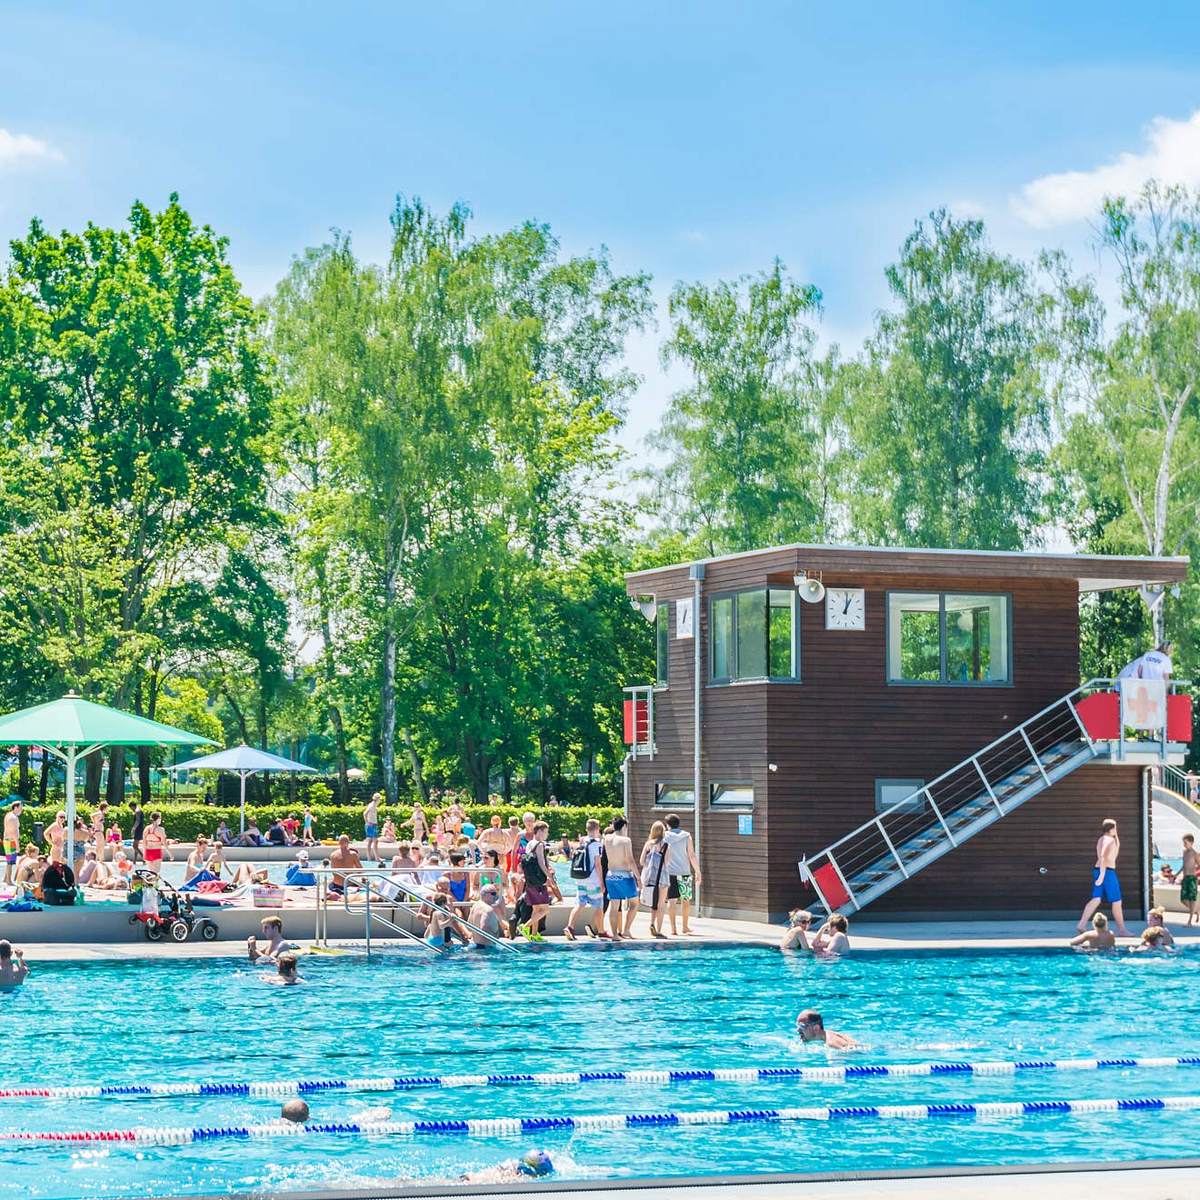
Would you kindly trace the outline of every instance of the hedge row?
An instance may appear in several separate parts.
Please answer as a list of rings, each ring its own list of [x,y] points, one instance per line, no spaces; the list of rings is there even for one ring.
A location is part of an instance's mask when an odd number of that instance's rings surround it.
[[[587,819],[594,817],[604,825],[623,812],[619,807],[570,807],[500,806],[466,806],[466,811],[475,825],[481,828],[488,824],[493,814],[499,814],[506,825],[510,816],[520,817],[527,810],[549,822],[552,838],[577,837],[583,833]],[[171,838],[191,842],[200,833],[212,834],[223,817],[235,832],[239,826],[238,806],[163,803],[156,808],[163,813],[164,827]],[[314,835],[319,839],[334,838],[345,832],[357,840],[363,836],[362,808],[358,806],[313,805]],[[247,803],[247,818],[253,818],[263,833],[276,817],[301,816],[303,809],[276,803],[267,807]],[[40,821],[46,826],[54,820],[57,806],[25,806],[21,820],[23,840],[31,837],[34,823]],[[386,806],[380,805],[380,824],[389,816],[396,822],[399,836],[411,836],[411,828],[405,829],[401,823],[411,817],[411,806]],[[107,816],[109,825],[115,820],[125,836],[129,837],[133,816],[131,805],[110,806]],[[86,822],[91,813],[81,805],[78,811]],[[432,813],[427,809],[427,817],[432,823]]]

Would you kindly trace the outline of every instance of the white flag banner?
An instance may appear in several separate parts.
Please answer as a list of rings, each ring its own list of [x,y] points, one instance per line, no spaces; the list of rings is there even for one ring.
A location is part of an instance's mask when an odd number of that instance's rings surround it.
[[[1124,726],[1139,730],[1161,730],[1166,724],[1167,707],[1166,700],[1166,681],[1161,679],[1124,678],[1120,680],[1122,722]]]

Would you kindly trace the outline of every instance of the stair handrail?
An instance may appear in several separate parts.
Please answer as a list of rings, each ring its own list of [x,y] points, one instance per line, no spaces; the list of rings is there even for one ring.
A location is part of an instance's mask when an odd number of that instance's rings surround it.
[[[378,891],[374,892],[376,899],[385,906],[401,908],[410,914],[424,906],[450,917],[458,923],[484,938],[489,944],[503,948],[513,953],[519,953],[518,948],[510,942],[499,938],[471,922],[452,909],[441,905],[418,892],[398,879],[389,870],[373,869],[342,870],[347,882],[358,880],[365,881],[366,906],[369,906],[371,893],[370,880],[384,880],[398,887],[405,895],[407,899],[394,899]],[[355,911],[350,907],[348,894],[344,891],[343,896],[347,911]],[[397,868],[398,871],[417,873],[422,868]],[[460,868],[465,872],[486,870],[486,868]],[[448,868],[443,867],[439,869],[444,873]],[[429,870],[440,868],[425,868]]]
[[[833,851],[847,842],[875,826],[881,829],[883,820],[911,805],[915,799],[929,793],[930,789],[1017,734],[1025,734],[1028,727],[1064,704],[1068,705],[1080,728],[1081,735],[1091,746],[1092,740],[1071,701],[1086,692],[1110,689],[1115,682],[1111,679],[1096,678],[1088,681],[1057,699],[962,760],[938,776],[887,808],[804,861],[811,879],[811,863],[818,859],[831,857]]]

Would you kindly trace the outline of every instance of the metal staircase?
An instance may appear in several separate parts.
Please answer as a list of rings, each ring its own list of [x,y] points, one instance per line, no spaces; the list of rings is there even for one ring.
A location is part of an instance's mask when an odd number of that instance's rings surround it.
[[[1102,755],[1121,762],[1110,741],[1089,734],[1087,698],[1112,689],[1112,680],[1092,680],[1040,711],[937,778],[834,843],[799,864],[802,878],[812,883],[824,911],[859,910],[1013,811],[1092,759]]]

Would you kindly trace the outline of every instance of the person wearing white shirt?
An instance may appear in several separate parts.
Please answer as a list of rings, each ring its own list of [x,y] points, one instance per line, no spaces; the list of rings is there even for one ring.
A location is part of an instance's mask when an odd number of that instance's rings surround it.
[[[1119,674],[1119,679],[1136,678],[1151,680],[1166,680],[1171,676],[1173,669],[1171,654],[1174,646],[1169,643],[1164,643],[1156,649],[1150,650],[1124,667]]]
[[[691,834],[682,828],[679,816],[673,813],[666,818],[667,831],[665,837],[668,847],[666,869],[668,877],[667,910],[673,936],[676,936],[676,907],[681,908],[682,935],[690,935],[689,919],[695,884],[701,882],[701,876]]]

